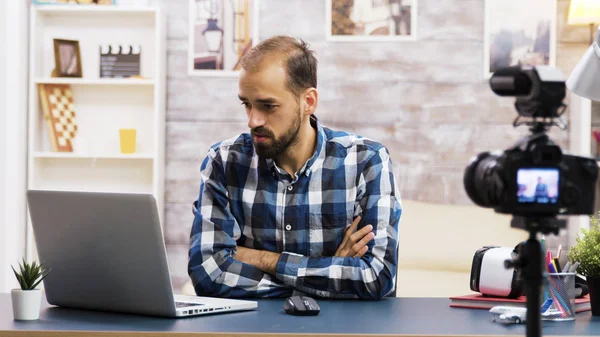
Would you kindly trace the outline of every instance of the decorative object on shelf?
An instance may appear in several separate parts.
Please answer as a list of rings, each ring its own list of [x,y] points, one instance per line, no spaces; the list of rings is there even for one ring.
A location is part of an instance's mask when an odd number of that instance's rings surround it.
[[[520,65],[546,65],[555,66],[556,50],[557,4],[557,0],[531,0],[527,1],[515,0],[485,0],[484,59],[484,77],[489,78],[498,68]]]
[[[42,290],[36,288],[49,273],[51,269],[46,269],[40,264],[36,262],[28,263],[23,259],[19,266],[18,273],[12,265],[11,267],[18,281],[20,289],[11,289],[11,297],[14,319],[17,320],[38,320],[41,306]]]
[[[55,68],[52,73],[52,77],[76,77],[80,78],[83,77],[81,59],[81,55],[79,45],[79,41],[74,40],[54,39]]]
[[[417,0],[326,0],[326,36],[329,41],[406,41],[416,40],[417,14]]]
[[[129,45],[107,44],[100,45],[100,78],[126,78],[140,75],[141,45]]]
[[[122,154],[131,154],[135,153],[136,149],[136,129],[119,129],[120,141],[120,150]]]
[[[596,25],[600,24],[600,1],[596,0],[571,0],[569,8],[568,18],[567,23],[571,25],[590,25],[590,45],[593,41],[594,35],[596,30],[595,27]]]
[[[53,151],[58,152],[73,152],[73,141],[77,133],[78,128],[75,116],[74,102],[72,92],[70,85],[62,84],[39,84],[40,99],[44,116],[46,120],[51,143]]]
[[[586,277],[588,289],[589,290],[592,315],[596,316],[600,316],[600,228],[599,226],[600,218],[592,215],[590,217],[590,226],[589,230],[582,228],[580,236],[576,238],[576,243],[570,249],[568,253],[568,258],[572,265],[578,264],[576,272]]]
[[[240,69],[240,59],[258,42],[258,0],[189,0],[189,36],[188,67],[190,75],[201,75],[234,76]]]

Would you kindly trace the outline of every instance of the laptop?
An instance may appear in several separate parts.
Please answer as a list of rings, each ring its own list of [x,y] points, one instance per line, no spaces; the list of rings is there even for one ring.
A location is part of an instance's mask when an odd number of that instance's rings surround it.
[[[153,195],[147,194],[33,190],[29,190],[26,195],[39,259],[51,272],[43,281],[48,304],[64,307],[166,317],[181,317],[257,309],[257,301],[175,295],[172,286],[163,236],[156,201]]]

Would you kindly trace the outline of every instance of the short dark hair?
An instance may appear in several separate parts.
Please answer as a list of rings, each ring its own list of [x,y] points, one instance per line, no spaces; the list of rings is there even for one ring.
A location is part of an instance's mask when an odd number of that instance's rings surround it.
[[[249,71],[258,67],[265,57],[272,55],[282,55],[287,77],[286,83],[289,90],[297,96],[299,95],[302,90],[313,87],[317,88],[317,60],[313,51],[309,49],[309,45],[304,41],[287,36],[274,36],[261,42],[255,46],[245,54],[240,62],[242,68]]]

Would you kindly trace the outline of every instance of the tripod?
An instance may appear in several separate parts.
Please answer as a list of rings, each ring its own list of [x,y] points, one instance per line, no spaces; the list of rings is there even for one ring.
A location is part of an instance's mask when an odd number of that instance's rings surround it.
[[[526,314],[526,337],[541,337],[541,302],[542,283],[544,275],[545,265],[543,258],[541,243],[537,240],[537,233],[558,235],[559,230],[566,227],[566,220],[560,220],[550,216],[513,216],[510,227],[523,229],[529,232],[529,238],[521,247],[517,256],[512,260],[505,260],[505,268],[517,268],[518,279],[524,283],[527,313]]]

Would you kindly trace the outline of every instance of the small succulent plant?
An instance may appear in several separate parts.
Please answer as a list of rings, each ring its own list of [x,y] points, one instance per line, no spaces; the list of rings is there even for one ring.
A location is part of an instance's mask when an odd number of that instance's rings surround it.
[[[24,258],[19,265],[19,272],[17,272],[11,264],[11,267],[19,283],[22,290],[34,290],[39,283],[50,273],[50,269],[46,269],[40,264],[34,261],[33,263],[27,263]]]

